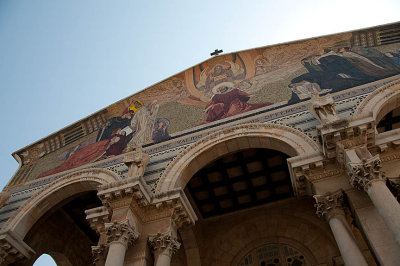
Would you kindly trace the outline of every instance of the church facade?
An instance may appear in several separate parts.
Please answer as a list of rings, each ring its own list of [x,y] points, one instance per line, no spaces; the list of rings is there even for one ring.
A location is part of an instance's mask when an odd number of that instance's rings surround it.
[[[14,153],[20,166],[0,195],[0,265],[31,265],[44,253],[51,255],[58,265],[103,265],[112,266],[135,265],[177,266],[224,265],[240,266],[251,265],[400,265],[400,22],[376,27],[216,56],[105,108]]]

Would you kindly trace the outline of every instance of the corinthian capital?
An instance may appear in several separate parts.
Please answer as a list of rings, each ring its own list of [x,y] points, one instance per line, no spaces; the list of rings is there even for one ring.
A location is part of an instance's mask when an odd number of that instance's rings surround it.
[[[139,233],[135,231],[133,227],[129,224],[128,220],[125,220],[121,222],[106,223],[105,226],[106,233],[107,239],[107,244],[111,243],[112,242],[119,242],[127,246],[131,245],[138,239],[139,235]]]
[[[350,179],[350,183],[353,187],[367,191],[370,184],[375,180],[383,180],[383,174],[381,171],[381,161],[379,155],[375,155],[375,156],[368,158],[359,163],[348,163],[347,169]]]
[[[181,244],[177,241],[177,239],[173,237],[171,231],[164,233],[159,233],[156,235],[151,235],[148,240],[149,244],[154,251],[168,251],[170,256],[171,256],[179,249]]]
[[[343,194],[342,190],[340,190],[333,193],[328,193],[324,195],[315,195],[313,196],[316,202],[315,206],[316,208],[316,213],[319,217],[324,218],[329,221],[330,218],[337,214],[343,214],[343,210],[344,204]]]

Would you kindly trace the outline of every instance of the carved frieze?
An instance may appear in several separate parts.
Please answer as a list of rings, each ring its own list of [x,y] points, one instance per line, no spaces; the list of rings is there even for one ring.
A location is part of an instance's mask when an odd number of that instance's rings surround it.
[[[153,251],[167,251],[171,257],[178,249],[179,249],[181,244],[179,243],[175,237],[173,237],[171,231],[164,233],[159,233],[155,235],[150,235],[148,241],[149,244]]]
[[[197,218],[182,190],[174,190],[170,191],[166,194],[160,194],[153,196],[146,190],[142,177],[132,177],[102,186],[98,194],[104,205],[108,208],[111,214],[112,209],[124,207],[131,208],[140,220],[144,223],[170,217],[173,219],[178,228],[188,224],[193,224]]]
[[[313,196],[316,202],[317,203],[313,206],[316,207],[316,213],[319,217],[324,218],[329,221],[330,218],[339,213],[343,213],[344,203],[344,199],[342,190],[339,190],[333,193],[328,193],[324,195],[315,195]]]
[[[106,223],[105,226],[106,233],[107,239],[107,244],[110,244],[112,242],[119,242],[127,246],[131,245],[138,239],[139,235],[139,233],[135,231],[135,229],[130,225],[128,219],[123,221],[110,223]]]
[[[139,177],[132,177],[134,178],[129,178],[105,185],[100,188],[98,195],[104,205],[108,207],[113,208],[128,206],[135,200],[140,206],[144,206],[148,205],[150,201],[150,197],[147,191],[146,192],[144,181]]]
[[[356,119],[341,119],[328,124],[326,124],[317,127],[318,130],[321,137],[324,155],[328,158],[338,158],[339,162],[343,163],[343,151],[350,148],[361,145],[373,145],[375,138],[375,120],[369,116],[359,117]]]

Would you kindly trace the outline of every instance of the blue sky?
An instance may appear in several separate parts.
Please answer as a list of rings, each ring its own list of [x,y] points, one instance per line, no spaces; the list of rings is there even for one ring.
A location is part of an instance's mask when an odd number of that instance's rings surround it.
[[[209,53],[218,47],[226,53],[273,44],[346,31],[399,21],[400,1],[291,1],[285,0],[275,1],[182,1],[106,1],[98,0],[76,1],[54,1],[48,0],[28,1],[0,0],[0,106],[1,110],[0,153],[0,184],[2,188],[11,177],[19,166],[10,154],[102,108],[209,58]]]

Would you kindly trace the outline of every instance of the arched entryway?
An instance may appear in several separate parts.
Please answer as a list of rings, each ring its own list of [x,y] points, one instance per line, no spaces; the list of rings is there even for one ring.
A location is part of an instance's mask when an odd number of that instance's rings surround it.
[[[86,220],[85,210],[100,206],[102,204],[97,195],[97,190],[99,186],[119,180],[112,172],[100,169],[92,169],[90,170],[84,170],[67,175],[52,183],[30,198],[3,227],[3,231],[10,232],[30,247],[34,252],[29,259],[19,261],[16,265],[32,265],[35,260],[41,255],[45,253],[50,254],[58,265],[88,265],[92,263],[91,256],[91,246],[97,244],[98,236],[90,227]]]
[[[319,152],[318,145],[301,132],[289,127],[273,124],[259,124],[255,125],[243,125],[215,133],[189,147],[172,162],[162,176],[157,188],[160,193],[179,187],[183,188],[199,219],[194,227],[180,230],[182,249],[173,256],[172,265],[227,265],[241,265],[242,259],[258,247],[282,247],[282,253],[288,247],[300,254],[297,258],[288,256],[284,258],[293,260],[291,265],[299,260],[305,265],[327,264],[332,266],[332,258],[340,256],[334,239],[327,224],[315,215],[313,198],[296,199],[286,159],[298,156],[305,156]]]

